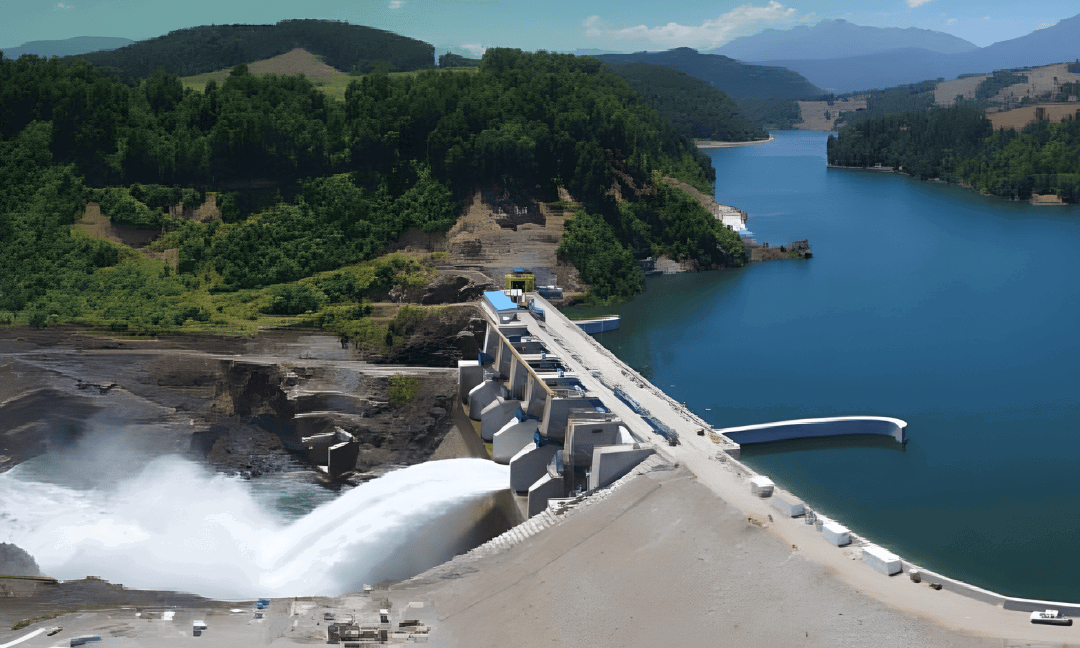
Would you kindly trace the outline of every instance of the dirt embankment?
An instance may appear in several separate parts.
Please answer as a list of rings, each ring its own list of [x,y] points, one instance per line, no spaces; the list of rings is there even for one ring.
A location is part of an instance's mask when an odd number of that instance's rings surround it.
[[[797,101],[803,120],[793,126],[796,130],[834,131],[844,125],[840,118],[842,112],[854,112],[867,109],[867,96],[857,96],[850,99],[844,97],[831,102],[823,101]]]

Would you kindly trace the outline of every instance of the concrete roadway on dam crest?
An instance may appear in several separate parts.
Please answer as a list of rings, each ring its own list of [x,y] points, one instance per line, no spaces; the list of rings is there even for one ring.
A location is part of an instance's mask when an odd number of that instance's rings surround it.
[[[427,594],[440,615],[430,639],[449,646],[633,646],[710,644],[740,646],[975,646],[1080,645],[1080,627],[1032,626],[1026,612],[1008,611],[945,590],[936,591],[901,576],[886,577],[858,559],[858,549],[834,547],[801,519],[784,519],[767,501],[750,494],[750,471],[726,456],[705,423],[628,367],[543,300],[537,302],[549,314],[544,323],[522,314],[531,332],[583,379],[639,439],[654,442],[663,455],[680,466],[678,473],[638,477],[584,514],[572,517],[500,555],[489,557],[444,582],[402,584],[401,596],[415,600]],[[612,393],[618,385],[644,408],[679,433],[681,444],[672,448]]]

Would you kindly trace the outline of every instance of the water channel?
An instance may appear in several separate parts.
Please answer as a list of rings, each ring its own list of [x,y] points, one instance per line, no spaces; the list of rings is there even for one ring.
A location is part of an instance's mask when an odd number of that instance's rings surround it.
[[[753,264],[742,269],[649,278],[644,294],[628,303],[591,311],[622,315],[621,329],[597,337],[602,343],[717,428],[793,418],[863,414],[894,416],[907,420],[910,441],[904,449],[889,440],[787,442],[744,449],[744,460],[828,515],[904,557],[951,576],[1009,595],[1080,602],[1080,558],[1075,549],[1080,529],[1080,349],[1080,301],[1074,296],[1080,280],[1080,207],[1037,207],[887,173],[825,168],[825,133],[779,132],[772,144],[710,151],[717,172],[716,199],[750,212],[749,227],[759,239],[777,245],[808,237],[814,259]]]

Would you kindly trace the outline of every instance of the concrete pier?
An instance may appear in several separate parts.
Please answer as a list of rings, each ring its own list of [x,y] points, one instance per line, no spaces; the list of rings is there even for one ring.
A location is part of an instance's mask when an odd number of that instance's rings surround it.
[[[873,416],[845,416],[837,417],[791,420],[721,429],[714,431],[740,445],[804,438],[841,436],[846,435],[882,435],[891,436],[900,444],[906,443],[906,422],[897,418]],[[736,459],[739,455],[737,451],[729,451]]]
[[[459,364],[460,391],[467,394],[470,418],[481,421],[481,437],[492,444],[492,459],[511,466],[511,489],[528,494],[530,516],[545,509],[548,499],[561,498],[612,483],[654,452],[642,446],[630,430],[641,423],[628,425],[608,405],[615,398],[603,388],[596,374],[584,375],[565,355],[576,356],[573,350],[543,334],[550,316],[560,325],[569,321],[545,302],[538,307],[532,294],[525,295],[516,302],[499,292],[487,293],[481,304],[487,325],[481,355],[475,365],[467,361]],[[482,373],[483,382],[478,382],[477,369]],[[629,451],[614,452],[625,446]]]

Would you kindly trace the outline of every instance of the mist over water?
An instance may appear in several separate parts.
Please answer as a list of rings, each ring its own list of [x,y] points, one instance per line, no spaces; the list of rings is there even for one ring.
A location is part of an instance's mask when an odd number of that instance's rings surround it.
[[[127,438],[131,435],[99,434],[96,455],[75,462],[76,452],[37,458],[0,475],[0,542],[12,542],[32,554],[45,574],[64,580],[93,575],[134,588],[185,591],[215,598],[238,599],[262,596],[332,595],[359,590],[363,584],[408,577],[451,558],[475,543],[476,504],[490,493],[508,487],[508,468],[482,459],[460,459],[431,462],[397,470],[335,496],[315,484],[245,480],[216,473],[182,456],[148,457],[115,452],[104,462],[99,451],[111,447],[106,439]]]

